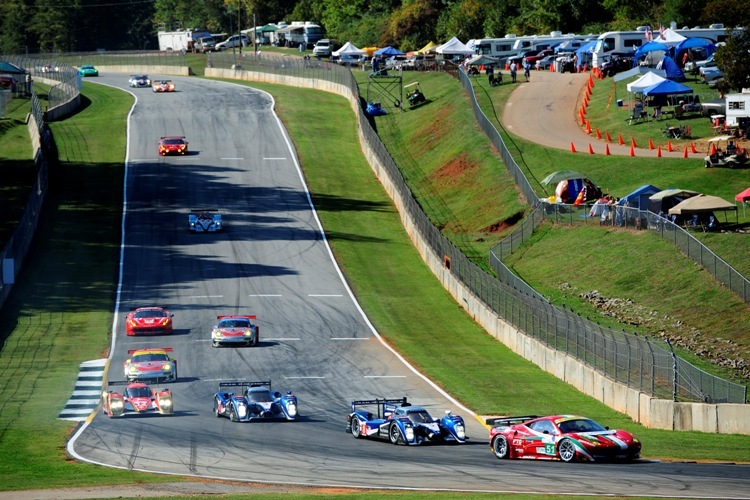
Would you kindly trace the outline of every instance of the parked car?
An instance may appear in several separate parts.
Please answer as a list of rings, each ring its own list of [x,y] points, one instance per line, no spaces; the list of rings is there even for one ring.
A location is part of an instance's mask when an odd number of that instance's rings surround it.
[[[540,59],[535,62],[535,66],[537,70],[548,70],[554,63],[558,56],[556,55],[548,55]]]
[[[245,47],[251,45],[251,42],[248,36],[244,34],[240,35],[234,35],[230,37],[224,41],[219,43],[215,45],[215,51],[221,51],[232,48]]]
[[[717,114],[726,115],[726,98],[720,98],[709,101],[703,102],[701,106],[703,116],[710,117]]]

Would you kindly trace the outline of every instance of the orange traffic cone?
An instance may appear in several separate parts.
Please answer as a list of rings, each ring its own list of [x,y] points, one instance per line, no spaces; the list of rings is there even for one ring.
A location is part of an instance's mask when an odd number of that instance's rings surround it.
[[[587,119],[586,124],[586,132],[587,134],[591,134],[592,132],[592,130],[589,119],[588,121]]]
[[[583,66],[582,72],[585,73],[587,72],[587,66],[585,63]]]
[[[711,157],[712,156],[717,154],[717,149],[715,144],[712,144],[710,152]]]
[[[662,157],[662,152],[661,147],[659,144],[657,151],[657,157]]]
[[[634,157],[635,155],[635,146],[631,144],[629,155],[629,156]]]
[[[602,136],[598,128],[595,131],[597,139],[601,139],[602,137]]]
[[[624,145],[624,141],[622,135],[620,134],[618,134],[618,141],[620,145]]]
[[[575,146],[573,142],[570,143],[571,148],[571,152],[574,153],[576,153],[577,152]]]
[[[631,145],[633,148],[637,147],[634,137],[631,137]]]
[[[649,149],[653,150],[654,149],[655,149],[653,142],[651,138],[649,138]]]
[[[509,71],[510,67],[509,61],[508,63],[506,60],[505,69],[507,71]]]
[[[591,155],[595,154],[591,143],[589,143],[588,148],[589,154]]]
[[[581,123],[581,125],[585,125],[586,121],[585,117],[585,113],[582,107],[579,115]]]
[[[673,152],[673,145],[672,147],[671,141],[668,140],[667,147],[668,152]]]
[[[697,150],[693,142],[690,143],[691,153],[697,153]]]
[[[612,142],[612,139],[608,131],[605,132],[606,140],[608,142]]]
[[[590,87],[594,87],[594,81],[591,75],[589,75],[589,83]]]
[[[683,158],[688,158],[688,148],[686,147],[684,151]]]
[[[611,154],[610,152],[609,145],[607,144],[605,144],[605,155],[609,155]]]

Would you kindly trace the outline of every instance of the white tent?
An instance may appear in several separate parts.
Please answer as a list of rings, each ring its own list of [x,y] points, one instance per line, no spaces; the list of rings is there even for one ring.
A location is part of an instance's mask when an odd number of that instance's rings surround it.
[[[361,56],[366,54],[366,51],[362,50],[358,48],[350,42],[348,42],[338,50],[334,51],[333,55],[338,57],[349,56]]]
[[[654,38],[654,41],[662,43],[672,48],[687,38],[677,33],[670,28],[664,29],[663,35]]]
[[[627,84],[627,92],[637,93],[642,92],[646,89],[654,85],[666,80],[666,79],[653,72],[647,72],[639,78],[631,83]]]
[[[444,44],[437,47],[436,51],[438,54],[449,55],[470,55],[474,54],[474,51],[468,47],[455,37],[454,36],[451,40]]]

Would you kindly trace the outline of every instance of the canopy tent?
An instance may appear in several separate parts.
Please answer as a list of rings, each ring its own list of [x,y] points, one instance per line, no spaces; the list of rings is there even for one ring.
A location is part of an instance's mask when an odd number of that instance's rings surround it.
[[[373,46],[369,47],[365,47],[361,49],[365,52],[368,57],[372,57],[372,56],[377,49],[378,51],[378,47]]]
[[[3,61],[0,64],[0,74],[25,74],[29,72],[26,69],[13,64]]]
[[[743,205],[743,217],[745,213],[745,208],[747,204],[750,200],[750,188],[746,189],[735,196],[735,200],[741,202]]]
[[[649,202],[649,197],[661,191],[659,188],[649,184],[640,187],[626,196],[621,198],[619,202],[620,205],[626,205],[631,208],[636,208],[642,210],[647,210]]]
[[[585,63],[589,64],[591,61],[594,48],[597,42],[596,41],[592,41],[584,44],[579,48],[575,51],[577,59],[578,65],[581,66]]]
[[[711,42],[701,38],[695,37],[690,37],[682,41],[675,46],[675,58],[679,61],[679,54],[684,51],[690,49],[697,48],[701,48],[705,49],[706,57],[708,57],[716,51],[716,46]]]
[[[655,41],[651,41],[642,45],[635,51],[635,55],[634,64],[637,64],[637,60],[641,58],[645,54],[656,51],[668,52],[669,48],[666,44]]]
[[[350,42],[347,43],[339,49],[333,52],[333,55],[338,57],[351,56],[360,56],[368,54],[366,51],[358,48]]]
[[[436,53],[443,55],[470,55],[474,54],[474,51],[461,42],[458,38],[454,37],[444,44],[436,48]]]
[[[585,175],[575,171],[569,170],[563,170],[559,171],[555,171],[544,178],[540,183],[544,185],[556,184],[564,180],[575,179],[582,178],[580,179],[586,178]]]
[[[674,47],[687,38],[679,34],[672,29],[668,28],[663,30],[663,34],[661,34],[652,41],[662,43],[669,47]]]
[[[477,55],[470,58],[466,60],[466,65],[473,66],[490,65],[494,66],[500,64],[500,60],[497,58],[485,55]]]
[[[718,211],[736,211],[738,206],[719,197],[710,195],[699,194],[699,195],[688,198],[673,207],[669,209],[669,214],[688,215]]]
[[[645,90],[657,84],[668,80],[660,76],[654,72],[647,72],[631,83],[627,84],[627,91],[635,93],[641,93]]]
[[[648,211],[659,214],[660,213],[664,214],[671,208],[686,199],[701,194],[695,191],[671,188],[661,191],[649,197],[648,207]]]
[[[693,93],[693,89],[679,83],[669,80],[665,80],[655,84],[642,91],[645,96],[662,96],[680,94]]]
[[[431,41],[421,49],[417,51],[417,54],[423,55],[430,54],[435,54],[436,50],[438,46],[437,44]]]
[[[405,55],[405,54],[397,49],[396,49],[391,46],[387,46],[387,47],[374,51],[375,56],[376,55],[380,55],[388,57],[395,56]]]

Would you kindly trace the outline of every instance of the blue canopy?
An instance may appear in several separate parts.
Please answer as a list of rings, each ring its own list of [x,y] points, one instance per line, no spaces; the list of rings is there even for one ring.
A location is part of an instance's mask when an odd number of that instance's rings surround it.
[[[662,60],[660,64],[662,69],[666,72],[666,77],[670,80],[677,81],[675,82],[685,81],[685,76],[682,70],[671,57],[665,56]]]
[[[683,51],[692,48],[701,48],[705,49],[707,58],[716,51],[716,46],[712,43],[706,40],[696,37],[690,37],[692,38],[687,38],[678,44],[675,49],[675,54],[678,54]]]
[[[693,89],[671,80],[665,80],[649,87],[643,91],[643,96],[669,95],[678,94],[693,93]]]
[[[405,54],[397,49],[396,49],[391,46],[387,46],[387,47],[377,50],[373,53],[376,55],[390,56],[405,55]]]
[[[13,64],[3,61],[0,64],[0,73],[5,74],[23,74],[28,73],[26,69]]]
[[[591,54],[596,44],[596,41],[591,41],[581,46],[576,52],[577,60],[579,65],[582,65],[586,54]]]
[[[636,60],[645,54],[650,52],[657,51],[661,51],[665,52],[665,53],[669,51],[669,47],[662,43],[654,41],[650,41],[642,45],[636,50],[635,55]]]
[[[635,208],[642,210],[647,210],[650,196],[659,192],[662,190],[650,184],[642,186],[626,196],[620,199],[619,204],[624,206],[627,202],[628,207]]]

